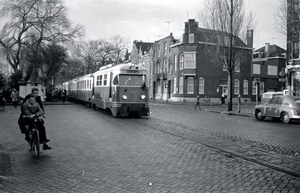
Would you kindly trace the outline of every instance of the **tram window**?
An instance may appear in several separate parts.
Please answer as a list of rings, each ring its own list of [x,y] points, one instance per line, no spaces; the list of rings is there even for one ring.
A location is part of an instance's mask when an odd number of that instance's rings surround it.
[[[102,75],[100,75],[99,85],[101,86],[102,84]]]
[[[146,79],[145,75],[120,75],[119,78],[119,85],[129,85],[142,86],[145,81],[146,83]]]
[[[97,78],[96,85],[99,86],[100,84],[100,76],[97,76]]]
[[[105,74],[104,77],[103,85],[107,85],[107,74]]]
[[[117,76],[116,76],[113,81],[114,86],[115,85],[118,85],[119,81],[119,77]]]

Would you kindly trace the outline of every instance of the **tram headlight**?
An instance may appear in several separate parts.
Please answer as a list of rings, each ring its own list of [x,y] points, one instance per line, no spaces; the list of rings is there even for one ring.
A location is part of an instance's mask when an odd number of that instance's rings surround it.
[[[143,100],[147,97],[145,95],[141,95],[140,99],[141,98]]]
[[[127,99],[127,96],[126,95],[122,95],[122,99],[125,100]]]

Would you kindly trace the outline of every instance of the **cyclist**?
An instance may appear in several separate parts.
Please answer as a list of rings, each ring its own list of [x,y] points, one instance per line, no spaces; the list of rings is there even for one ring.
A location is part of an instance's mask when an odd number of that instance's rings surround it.
[[[34,116],[39,116],[37,117],[44,115],[44,112],[38,103],[36,102],[34,94],[32,94],[28,96],[28,98],[24,104],[23,102],[22,108],[21,106],[22,112],[19,120],[20,128],[22,127],[23,130],[26,137],[25,138],[28,142],[29,138],[29,132],[26,128],[25,125],[33,126],[32,125]],[[46,136],[46,132],[45,128],[42,123],[42,121],[41,121],[37,123],[37,125],[40,135],[40,143],[43,143],[43,150],[47,150],[52,148],[45,143],[49,142],[49,141]]]
[[[22,119],[23,115],[24,115],[23,108],[23,104],[26,103],[26,102],[31,95],[34,95],[35,100],[39,105],[43,111],[44,113],[44,118],[45,116],[45,112],[41,98],[38,94],[39,92],[38,88],[32,88],[32,90],[31,94],[28,94],[24,99],[21,105],[21,113],[20,117],[18,121],[19,126],[22,134],[26,134],[24,135],[28,138],[25,139],[29,139],[27,134],[26,132],[27,130],[25,126],[26,124],[24,123],[24,119]]]

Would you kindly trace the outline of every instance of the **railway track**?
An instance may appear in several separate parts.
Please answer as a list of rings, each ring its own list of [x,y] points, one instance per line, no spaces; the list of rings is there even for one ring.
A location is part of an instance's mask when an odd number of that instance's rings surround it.
[[[195,130],[195,129],[182,124],[178,124],[168,121],[162,120],[157,118],[149,117],[151,118],[133,119],[124,119],[124,120],[137,123],[147,128],[159,131],[163,133],[177,137],[185,140],[189,140],[194,142],[225,155],[228,157],[232,157],[240,159],[272,169],[281,172],[288,174],[292,176],[300,178],[300,160],[294,157],[267,151],[244,143],[237,140],[236,141],[232,141],[218,137],[213,136],[205,131],[205,133],[200,130]]]

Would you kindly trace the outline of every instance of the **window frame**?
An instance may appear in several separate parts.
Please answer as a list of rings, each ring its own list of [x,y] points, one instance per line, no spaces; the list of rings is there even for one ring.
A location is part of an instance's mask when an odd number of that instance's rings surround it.
[[[234,79],[234,93],[235,95],[239,95],[240,93],[240,89],[239,91],[240,87],[240,80],[238,79]],[[238,85],[235,84],[238,83]],[[237,88],[237,93],[236,91]]]
[[[193,34],[189,34],[188,39],[188,43],[191,44],[195,43],[195,35]]]
[[[177,78],[173,78],[173,90],[174,88],[173,92],[174,94],[177,93]]]
[[[249,81],[245,79],[243,81],[243,95],[248,95],[249,94],[249,90],[248,92],[249,88]]]
[[[183,69],[184,67],[184,54],[180,54],[180,58],[179,65],[180,63],[179,68],[179,69]]]
[[[186,83],[187,86],[187,94],[194,94],[194,84],[195,80],[194,82],[194,77],[190,76],[188,77],[187,78],[187,82],[186,80],[187,84]],[[191,86],[190,84],[191,82]]]
[[[196,67],[196,52],[184,52],[184,63],[183,68],[186,69],[195,69]],[[193,55],[190,57],[194,59],[192,60],[186,60],[189,59],[188,55]],[[193,64],[192,66],[187,66],[187,63],[188,65],[191,61]]]
[[[178,55],[175,54],[174,59],[174,70],[177,71],[178,67],[177,69],[178,65]]]
[[[235,60],[234,72],[240,72],[241,62],[239,57],[238,56]]]
[[[205,79],[203,77],[199,77],[198,82],[199,80],[199,87],[198,85],[199,89],[198,87],[199,91],[198,89],[198,94],[205,94]],[[201,80],[203,80],[203,84],[201,84]],[[203,92],[201,92],[202,90],[203,88]]]
[[[179,91],[178,92],[179,94],[183,94],[184,90],[183,92],[183,86],[184,88],[183,83],[183,77],[180,77],[179,80],[178,86],[179,90],[178,88]]]

